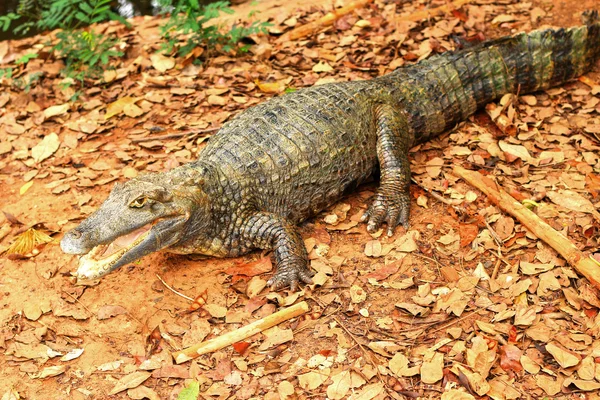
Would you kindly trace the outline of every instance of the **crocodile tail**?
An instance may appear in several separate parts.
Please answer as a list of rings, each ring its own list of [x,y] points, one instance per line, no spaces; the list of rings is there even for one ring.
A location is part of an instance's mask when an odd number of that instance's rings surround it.
[[[508,93],[527,93],[561,84],[586,72],[600,56],[600,24],[597,11],[589,11],[584,14],[584,25],[570,28],[539,30],[491,40],[461,51],[445,53],[420,62],[412,66],[401,68],[379,79],[398,104],[408,115],[416,142],[421,142],[448,129],[474,113],[478,108]]]

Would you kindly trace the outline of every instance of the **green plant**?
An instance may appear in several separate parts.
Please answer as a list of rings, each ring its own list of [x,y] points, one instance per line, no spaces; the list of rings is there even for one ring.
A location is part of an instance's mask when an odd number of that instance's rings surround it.
[[[110,10],[112,0],[51,0],[49,6],[41,11],[36,27],[41,30],[50,30],[59,28],[66,30],[73,30],[95,23],[111,20],[118,20],[126,25],[128,24],[124,18]]]
[[[113,48],[118,41],[116,38],[98,34],[91,28],[85,30],[81,27],[108,20],[118,20],[124,23],[128,24],[123,18],[110,9],[112,0],[20,0],[16,15],[12,13],[0,18],[0,27],[6,31],[14,21],[18,21],[22,17],[27,18],[15,28],[15,32],[25,33],[32,28],[42,31],[47,30],[62,29],[56,35],[58,41],[52,48],[59,58],[65,59],[65,68],[60,72],[64,76],[83,83],[86,78],[97,78],[109,63],[112,57],[120,57],[123,53]],[[32,58],[36,58],[38,54],[28,54],[17,60],[16,65],[25,64]],[[29,82],[26,87],[30,86]]]
[[[4,78],[5,76],[7,79],[11,79],[12,77],[13,72],[13,68],[9,68],[11,67],[7,68],[0,69],[0,79]]]
[[[77,31],[64,31],[57,33],[58,42],[53,48],[57,53],[59,57],[65,59],[65,67],[61,73],[65,76],[81,82],[83,84],[84,80],[88,78],[97,78],[101,76],[104,69],[110,62],[111,57],[120,57],[123,53],[113,48],[118,43],[118,39],[98,34],[93,31],[75,30]]]
[[[218,1],[204,6],[199,4],[198,0],[161,0],[161,5],[164,10],[171,13],[170,17],[166,23],[160,27],[161,34],[166,41],[162,47],[162,51],[171,54],[176,47],[178,56],[185,56],[197,47],[203,47],[210,48],[219,47],[226,52],[233,50],[246,51],[248,46],[237,47],[238,42],[243,38],[249,35],[266,31],[268,23],[256,21],[247,26],[241,25],[234,26],[228,31],[221,28],[212,21],[222,13],[232,14],[233,10],[227,6],[230,4],[226,1]]]

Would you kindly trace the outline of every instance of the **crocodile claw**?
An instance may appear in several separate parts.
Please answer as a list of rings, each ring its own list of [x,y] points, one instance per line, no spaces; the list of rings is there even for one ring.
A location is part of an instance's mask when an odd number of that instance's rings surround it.
[[[362,215],[361,222],[368,221],[367,226],[368,232],[373,233],[380,229],[384,222],[387,224],[387,235],[392,236],[397,226],[401,224],[407,230],[409,225],[410,203],[410,195],[408,190],[389,194],[385,194],[380,191],[376,194],[375,198],[366,212]]]
[[[267,283],[275,291],[282,289],[288,286],[290,287],[291,291],[296,291],[300,283],[311,284],[313,283],[311,277],[315,274],[306,267],[307,266],[291,263],[284,266],[279,267],[274,275]]]

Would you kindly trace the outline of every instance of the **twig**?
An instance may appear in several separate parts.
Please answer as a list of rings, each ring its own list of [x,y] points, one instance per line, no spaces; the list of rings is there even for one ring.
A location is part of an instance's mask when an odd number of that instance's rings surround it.
[[[283,322],[301,315],[309,311],[310,307],[305,301],[299,303],[281,310],[262,319],[253,322],[243,327],[201,343],[196,344],[177,352],[173,352],[172,355],[176,363],[180,364],[204,354],[219,350],[235,343],[239,342],[265,330]]]
[[[81,305],[84,309],[90,313],[90,315],[95,315],[90,309],[77,298],[72,295],[66,291],[64,290],[62,290],[62,292],[70,297],[75,301]]]
[[[332,25],[335,21],[345,15],[350,13],[356,9],[361,8],[372,2],[374,0],[356,0],[343,7],[336,9],[315,21],[305,24],[286,33],[277,39],[277,42],[281,43],[302,38],[311,34],[321,28]]]
[[[169,134],[158,136],[150,136],[142,138],[132,139],[132,143],[138,143],[150,141],[155,140],[163,140],[179,138],[183,137],[188,136],[198,135],[211,132],[218,131],[221,127],[215,127],[197,131],[188,131],[179,133]]]
[[[502,261],[501,258],[498,258],[493,270],[491,277],[491,279],[496,279],[498,274],[500,265]]]
[[[497,205],[503,210],[513,216],[537,237],[546,243],[554,249],[578,272],[589,280],[593,286],[600,289],[600,269],[597,264],[591,259],[586,257],[575,245],[559,232],[554,229],[540,218],[533,212],[517,201],[494,182],[475,171],[470,171],[456,165],[453,170],[454,173],[484,193],[493,203]]]
[[[462,317],[458,318],[451,322],[443,326],[428,332],[426,333],[431,334],[432,334],[456,324],[468,318],[469,318],[475,314],[478,314],[485,310],[479,309],[473,311]],[[427,330],[427,328],[424,329]]]
[[[186,299],[192,302],[196,301],[193,298],[189,297],[186,295],[179,292],[170,286],[157,274],[156,275],[156,276],[161,282],[165,287],[177,295]]]
[[[487,220],[487,218],[484,218],[484,222],[490,234],[496,243],[499,248],[500,248],[503,246],[503,242],[502,240],[491,226]]]
[[[447,205],[454,206],[458,205],[461,201],[451,200],[452,199],[447,199],[438,194],[432,190],[426,187],[419,182],[415,179],[411,177],[411,181],[417,185],[421,188],[431,196],[437,200]]]

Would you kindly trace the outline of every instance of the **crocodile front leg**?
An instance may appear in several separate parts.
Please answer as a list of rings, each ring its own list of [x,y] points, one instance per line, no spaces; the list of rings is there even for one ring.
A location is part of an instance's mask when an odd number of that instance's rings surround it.
[[[411,175],[408,157],[408,151],[413,142],[413,138],[408,127],[405,117],[388,105],[379,105],[375,111],[377,127],[377,154],[380,165],[380,184],[373,202],[361,219],[365,222],[368,218],[367,228],[370,233],[379,229],[383,223],[387,223],[387,231],[388,237],[392,235],[397,225],[401,224],[407,229],[410,209],[410,195],[409,188]]]
[[[248,247],[275,251],[276,271],[273,277],[267,283],[275,290],[290,286],[292,291],[296,290],[300,282],[312,283],[311,276],[313,275],[308,266],[308,255],[303,240],[296,227],[283,218],[275,214],[266,212],[257,212],[247,219],[242,230],[242,238]]]

